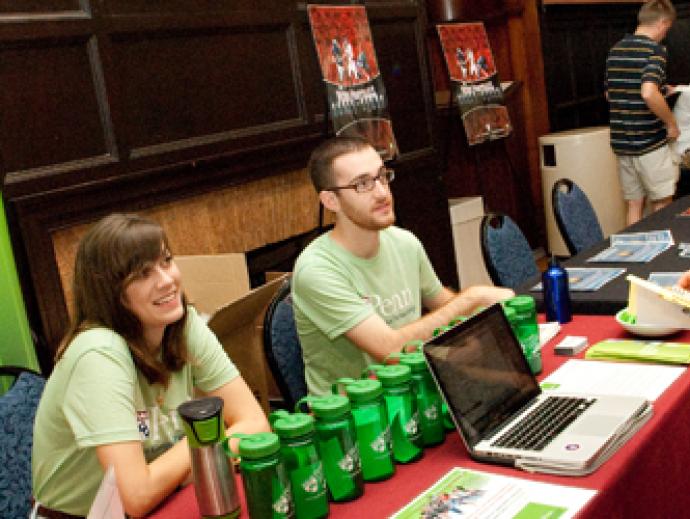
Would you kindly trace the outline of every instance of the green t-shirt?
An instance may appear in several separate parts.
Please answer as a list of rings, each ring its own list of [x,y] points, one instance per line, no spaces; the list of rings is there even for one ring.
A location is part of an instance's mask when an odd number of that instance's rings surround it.
[[[185,332],[191,361],[179,371],[172,374],[168,388],[158,384],[151,385],[135,367],[129,348],[121,336],[106,328],[89,329],[77,335],[56,365],[46,384],[35,418],[32,459],[33,494],[39,502],[50,508],[72,514],[86,516],[104,475],[95,451],[96,446],[140,439],[147,461],[154,459],[185,435],[176,409],[178,405],[192,398],[195,387],[207,393],[218,388],[235,378],[239,373],[218,341],[193,308],[189,307]]]
[[[305,374],[309,392],[316,395],[330,392],[330,386],[339,377],[360,377],[362,370],[373,361],[343,334],[376,312],[390,326],[396,329],[421,317],[422,298],[430,298],[436,295],[442,287],[419,240],[412,233],[396,227],[390,227],[380,232],[379,252],[373,258],[365,259],[353,255],[331,239],[328,233],[313,241],[300,255],[295,265],[292,284],[293,306],[305,364]]]

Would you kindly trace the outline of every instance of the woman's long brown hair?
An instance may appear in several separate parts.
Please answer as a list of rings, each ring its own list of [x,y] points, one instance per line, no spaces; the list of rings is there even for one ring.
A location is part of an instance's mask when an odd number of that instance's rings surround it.
[[[103,218],[90,229],[80,242],[76,257],[73,283],[74,307],[70,326],[56,353],[56,361],[61,358],[77,334],[85,330],[96,327],[109,328],[123,337],[128,344],[136,367],[142,372],[150,383],[157,382],[167,386],[171,372],[179,370],[188,359],[184,330],[187,315],[186,300],[182,297],[184,315],[180,320],[167,326],[164,333],[161,359],[145,344],[142,325],[139,320],[123,303],[123,294],[128,285],[146,265],[159,260],[162,254],[170,253],[168,241],[162,228],[154,221],[137,215],[116,213]]]

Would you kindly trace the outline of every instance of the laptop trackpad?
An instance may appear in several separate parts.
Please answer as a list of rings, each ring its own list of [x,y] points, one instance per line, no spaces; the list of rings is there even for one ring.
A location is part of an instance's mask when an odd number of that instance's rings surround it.
[[[591,436],[606,436],[612,433],[619,425],[621,421],[620,417],[604,415],[585,415],[568,429],[568,433]]]

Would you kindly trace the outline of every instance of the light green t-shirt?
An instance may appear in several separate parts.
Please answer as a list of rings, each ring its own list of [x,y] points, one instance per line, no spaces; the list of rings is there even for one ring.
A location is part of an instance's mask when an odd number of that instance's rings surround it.
[[[295,318],[303,353],[306,380],[310,394],[324,394],[330,392],[332,383],[339,377],[360,377],[362,370],[373,361],[343,334],[376,312],[390,326],[396,329],[421,317],[422,299],[434,297],[442,287],[419,240],[412,233],[396,227],[390,227],[380,232],[380,247],[376,256],[368,259],[357,257],[340,246],[326,234],[313,241],[300,255],[295,265],[292,283],[292,293]]]
[[[172,374],[168,388],[158,384],[151,385],[135,367],[129,348],[121,336],[106,328],[95,328],[80,333],[71,343],[48,379],[37,411],[34,429],[32,460],[33,494],[39,502],[50,508],[71,514],[86,516],[102,479],[103,472],[96,455],[95,446],[140,439],[147,460],[152,460],[185,435],[176,409],[178,405],[192,398],[194,387],[206,392],[217,389],[237,376],[238,372],[218,341],[193,308],[189,307],[185,332],[191,361],[179,371]]]

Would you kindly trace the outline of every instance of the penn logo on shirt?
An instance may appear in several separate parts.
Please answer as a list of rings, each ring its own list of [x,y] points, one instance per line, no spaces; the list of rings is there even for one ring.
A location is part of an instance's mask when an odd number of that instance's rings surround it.
[[[393,317],[402,313],[408,308],[414,304],[412,292],[408,287],[394,294],[389,297],[382,297],[377,294],[371,294],[366,298],[369,302],[376,310],[378,314],[385,318]]]

